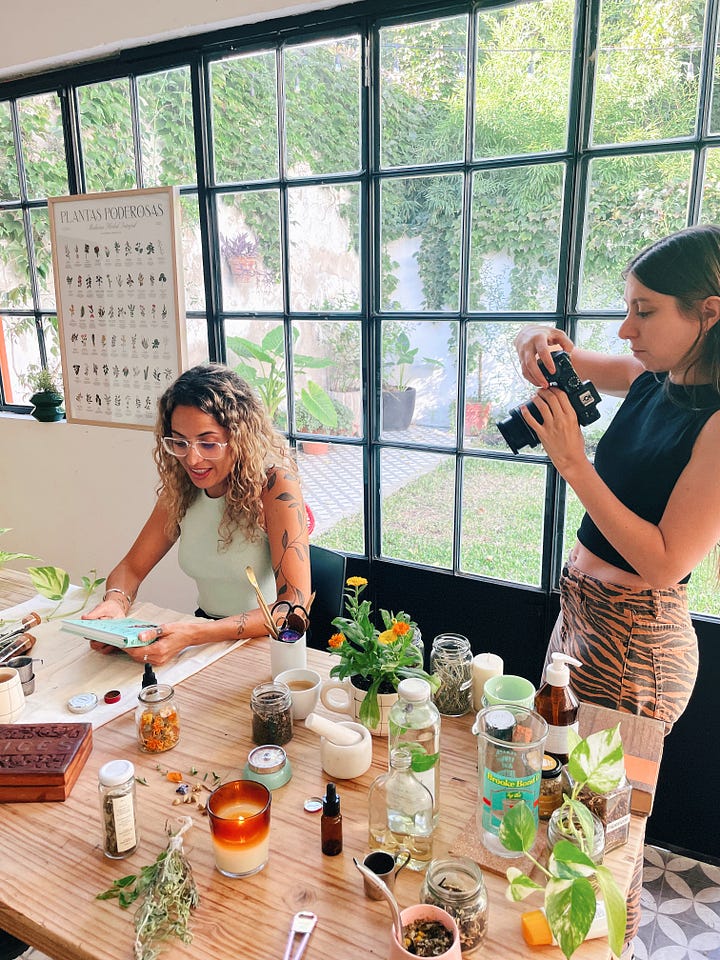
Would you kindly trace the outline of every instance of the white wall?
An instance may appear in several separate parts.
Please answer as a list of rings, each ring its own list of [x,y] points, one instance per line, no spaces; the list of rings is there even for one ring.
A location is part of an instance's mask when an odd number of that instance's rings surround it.
[[[13,528],[0,539],[0,550],[35,554],[46,564],[66,568],[75,584],[94,567],[104,577],[130,546],[153,507],[157,476],[152,456],[152,433],[148,431],[59,423],[41,423],[28,416],[0,415],[0,528]],[[179,570],[175,547],[146,579],[139,597],[187,613],[197,608],[195,584]],[[16,561],[8,566],[22,570],[33,561]]]
[[[37,72],[77,61],[108,55],[119,50],[145,43],[199,33],[203,31],[336,6],[340,0],[306,0],[300,3],[289,0],[212,0],[206,3],[195,0],[93,0],[63,0],[59,3],[48,0],[2,0],[0,39],[0,80]]]

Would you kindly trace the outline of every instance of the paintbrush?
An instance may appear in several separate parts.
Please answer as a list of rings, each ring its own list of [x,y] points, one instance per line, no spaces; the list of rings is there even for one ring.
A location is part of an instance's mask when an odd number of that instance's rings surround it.
[[[246,574],[248,579],[255,591],[259,606],[264,615],[266,625],[270,633],[275,639],[279,639],[279,632],[270,610],[260,588],[253,569],[249,564],[246,568]]]

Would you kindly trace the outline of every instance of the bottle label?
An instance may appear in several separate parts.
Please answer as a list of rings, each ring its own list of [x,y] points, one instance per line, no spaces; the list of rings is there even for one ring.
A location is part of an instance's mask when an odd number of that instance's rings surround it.
[[[539,770],[522,777],[514,777],[509,773],[495,772],[485,767],[483,779],[482,810],[482,824],[484,829],[497,836],[504,813],[523,799],[536,818],[541,775]]]
[[[136,845],[136,837],[133,796],[129,795],[112,798],[112,808],[118,853],[128,850]]]
[[[578,721],[568,725],[558,726],[548,724],[548,732],[544,750],[550,753],[555,754],[565,755],[569,753],[569,741],[568,732],[572,729],[577,735],[578,731]]]

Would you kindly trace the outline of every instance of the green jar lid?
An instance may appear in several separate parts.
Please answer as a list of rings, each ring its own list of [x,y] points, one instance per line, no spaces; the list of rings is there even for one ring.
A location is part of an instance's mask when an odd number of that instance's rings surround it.
[[[266,744],[256,747],[250,751],[247,762],[243,770],[242,778],[260,783],[266,786],[270,791],[283,786],[291,779],[292,773],[290,762],[283,747],[272,744]]]

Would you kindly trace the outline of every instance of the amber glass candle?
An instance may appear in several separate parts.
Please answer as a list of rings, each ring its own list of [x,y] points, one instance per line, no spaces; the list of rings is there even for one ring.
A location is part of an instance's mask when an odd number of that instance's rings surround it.
[[[226,876],[233,877],[249,876],[261,870],[268,862],[269,848],[271,793],[263,784],[247,780],[235,780],[219,786],[210,796],[207,805],[216,865],[217,869]]]

